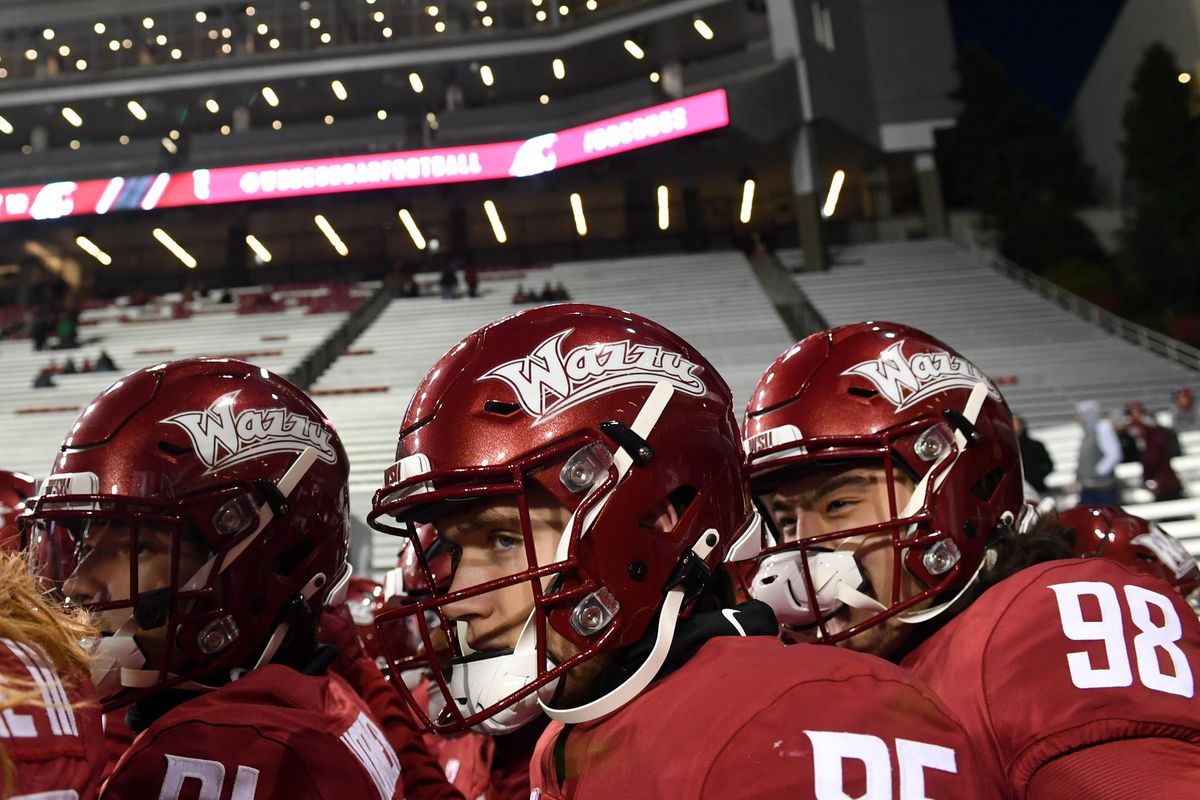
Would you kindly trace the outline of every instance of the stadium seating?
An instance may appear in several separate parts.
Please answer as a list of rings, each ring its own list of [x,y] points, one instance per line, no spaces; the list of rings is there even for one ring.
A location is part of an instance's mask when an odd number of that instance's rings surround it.
[[[356,517],[364,518],[386,467],[392,463],[398,426],[413,390],[434,362],[457,341],[480,325],[522,309],[510,302],[518,283],[534,290],[546,282],[564,284],[574,300],[616,306],[648,316],[683,336],[705,354],[732,385],[738,407],[743,407],[762,370],[793,341],[740,254],[731,251],[703,254],[621,259],[564,264],[485,283],[479,298],[448,301],[433,297],[394,300],[377,321],[357,341],[351,351],[336,361],[314,386],[314,395],[341,433],[351,460],[351,504]],[[373,545],[373,568],[381,570],[394,565],[395,541],[380,535]]]
[[[76,349],[35,351],[27,338],[0,342],[0,356],[6,367],[7,378],[0,386],[0,450],[5,468],[41,475],[47,471],[67,429],[88,401],[126,372],[166,360],[202,355],[239,357],[285,375],[345,319],[350,306],[367,297],[378,285],[358,284],[347,289],[323,285],[274,289],[251,287],[234,290],[234,303],[222,304],[203,299],[184,304],[178,295],[166,295],[147,305],[131,306],[126,298],[81,312],[78,337],[82,345]],[[31,389],[34,376],[54,361],[61,367],[68,356],[79,366],[85,359],[94,363],[101,350],[106,351],[117,365],[117,372],[95,372],[54,376],[55,387]],[[271,313],[238,313],[238,297],[268,294]],[[181,306],[189,316],[177,317]]]
[[[998,382],[1010,404],[1033,428],[1072,420],[1076,401],[1087,399],[1099,401],[1105,409],[1116,409],[1137,398],[1152,408],[1165,405],[1172,389],[1195,380],[1195,373],[1101,330],[975,260],[964,249],[947,240],[854,245],[837,250],[831,271],[820,273],[797,272],[794,279],[831,326],[875,318],[914,325],[948,342]],[[779,254],[786,267],[796,267],[801,261],[797,250]]]

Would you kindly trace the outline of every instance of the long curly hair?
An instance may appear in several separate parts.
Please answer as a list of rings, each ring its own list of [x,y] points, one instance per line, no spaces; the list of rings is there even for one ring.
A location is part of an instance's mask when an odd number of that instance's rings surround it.
[[[89,679],[89,655],[83,643],[98,636],[81,609],[66,609],[43,594],[21,553],[0,552],[0,638],[35,647],[47,657],[62,681],[68,685],[76,685]],[[44,702],[42,693],[32,680],[3,675],[3,688],[0,692],[0,711],[21,706],[43,706]],[[0,797],[7,797],[12,788],[13,766],[6,752],[0,746]]]

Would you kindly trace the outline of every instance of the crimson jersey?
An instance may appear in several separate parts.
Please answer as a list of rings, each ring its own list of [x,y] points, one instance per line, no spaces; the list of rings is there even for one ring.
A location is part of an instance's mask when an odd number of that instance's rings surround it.
[[[1175,767],[1189,766],[1193,774],[1200,768],[1200,702],[1196,697],[1197,671],[1200,666],[1200,624],[1186,602],[1164,582],[1134,572],[1113,561],[1099,558],[1048,562],[1025,569],[993,587],[901,662],[934,690],[967,729],[982,758],[991,756],[999,768],[992,796],[1023,798],[1035,773],[1058,756],[1105,742],[1152,737],[1187,742]],[[1158,788],[1171,776],[1160,774]]]
[[[894,665],[871,656],[830,647],[804,645],[785,647],[772,636],[712,638],[680,668],[654,683],[630,703],[604,719],[571,727],[552,722],[539,741],[531,766],[532,797],[541,800],[611,798],[814,798],[931,798],[938,800],[986,797],[967,736],[928,690],[914,685],[912,677]]]
[[[0,637],[0,680],[10,681],[21,690],[28,687],[37,699],[35,703],[4,710],[0,715],[0,744],[14,767],[14,798],[30,795],[94,798],[98,789],[105,757],[99,707],[92,688],[86,679],[63,682],[40,649]]]
[[[283,665],[267,665],[218,690],[192,698],[163,715],[135,739],[102,791],[102,798],[128,800],[156,797],[163,800],[199,797],[230,800],[378,798],[382,800],[403,800],[400,761],[362,701],[338,675],[306,676]]]
[[[103,714],[102,722],[107,756],[101,779],[106,780],[111,775],[120,759],[132,743],[135,737],[125,721],[125,709]]]

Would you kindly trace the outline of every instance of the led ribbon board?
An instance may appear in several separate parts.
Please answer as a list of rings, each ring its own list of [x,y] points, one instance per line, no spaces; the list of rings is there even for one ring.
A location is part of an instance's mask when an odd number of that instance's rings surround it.
[[[145,210],[392,188],[525,177],[725,127],[729,122],[726,91],[719,89],[596,122],[523,140],[470,146],[221,168],[82,181],[64,181],[25,187],[0,188],[0,222],[55,219],[138,209]]]

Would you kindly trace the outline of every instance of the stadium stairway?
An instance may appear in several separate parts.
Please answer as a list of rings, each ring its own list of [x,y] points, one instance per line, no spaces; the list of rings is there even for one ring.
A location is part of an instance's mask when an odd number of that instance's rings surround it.
[[[719,252],[557,264],[534,272],[483,282],[480,297],[449,300],[433,297],[394,299],[370,328],[314,384],[312,392],[340,432],[351,459],[351,505],[359,531],[386,468],[393,462],[397,431],[412,392],[436,360],[475,328],[529,306],[515,306],[510,302],[518,283],[536,289],[546,282],[564,284],[574,301],[609,305],[642,314],[677,332],[707,356],[732,386],[739,413],[763,370],[792,340],[740,252]],[[395,566],[397,541],[377,533],[369,545],[369,555],[358,555],[378,571]]]
[[[0,361],[5,365],[5,379],[0,382],[0,466],[42,477],[50,468],[59,445],[84,405],[125,373],[163,361],[200,355],[238,357],[280,374],[289,374],[313,348],[319,346],[346,318],[348,312],[310,313],[307,305],[297,303],[271,313],[236,313],[236,305],[197,300],[189,304],[194,316],[173,319],[170,309],[182,299],[168,294],[159,305],[133,307],[120,300],[110,306],[82,311],[78,336],[83,345],[75,349],[34,351],[29,339],[0,341]],[[117,371],[54,375],[54,387],[31,389],[35,375],[54,360],[61,366],[68,356],[79,366],[86,359],[94,363],[101,350],[106,351],[117,365]],[[305,290],[276,292],[277,297],[289,304],[306,294],[321,294],[320,287]],[[354,297],[368,297],[377,284],[359,284],[350,290]],[[234,295],[264,291],[254,287],[237,290]]]
[[[1071,421],[1077,400],[1094,399],[1107,409],[1118,409],[1131,400],[1142,400],[1150,409],[1166,406],[1172,389],[1197,380],[1197,373],[1104,331],[993,269],[976,261],[968,251],[947,239],[848,246],[835,251],[832,270],[821,273],[795,272],[794,279],[831,326],[873,319],[910,324],[946,341],[996,380],[1014,411],[1026,419],[1031,429]],[[783,265],[794,269],[801,262],[798,250],[779,253]]]

